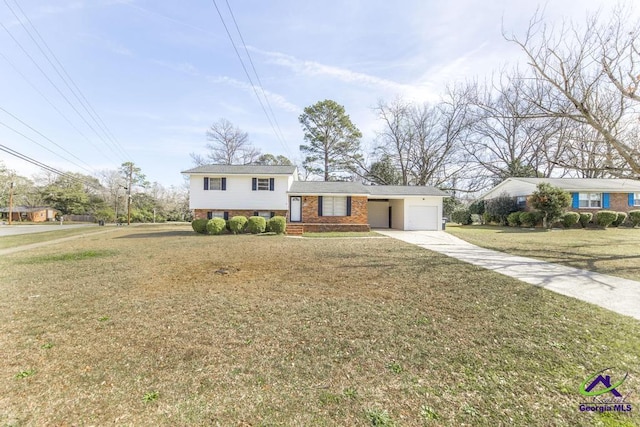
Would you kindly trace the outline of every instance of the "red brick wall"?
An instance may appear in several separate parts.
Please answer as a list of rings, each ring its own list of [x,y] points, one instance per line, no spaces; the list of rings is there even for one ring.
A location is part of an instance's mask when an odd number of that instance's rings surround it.
[[[325,224],[360,224],[368,226],[367,203],[367,196],[353,196],[351,199],[351,216],[318,216],[318,196],[302,196],[302,223]],[[305,225],[305,230],[308,228]]]

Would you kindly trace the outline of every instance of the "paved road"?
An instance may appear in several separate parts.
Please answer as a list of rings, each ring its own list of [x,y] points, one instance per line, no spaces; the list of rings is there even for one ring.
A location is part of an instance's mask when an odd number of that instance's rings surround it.
[[[22,225],[14,223],[10,226],[6,224],[4,225],[0,224],[0,237],[5,236],[36,233],[74,228],[85,227],[90,226],[95,224],[66,224],[60,225],[60,223],[43,225]]]
[[[530,258],[512,255],[475,246],[443,231],[416,231],[376,230],[378,233],[429,249],[472,264],[477,265],[540,287],[568,296],[597,305],[618,313],[640,319],[640,282],[546,262]]]

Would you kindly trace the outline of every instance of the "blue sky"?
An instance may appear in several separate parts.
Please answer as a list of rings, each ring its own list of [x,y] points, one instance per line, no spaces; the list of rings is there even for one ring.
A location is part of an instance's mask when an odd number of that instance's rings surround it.
[[[489,1],[379,0],[319,1],[281,0],[215,0],[251,74],[252,69],[230,15],[229,4],[251,56],[281,134],[278,138],[260,105],[231,44],[212,0],[171,1],[167,0],[18,0],[23,15],[14,0],[1,0],[0,13],[0,144],[61,170],[95,174],[102,169],[115,169],[128,159],[140,166],[149,179],[167,186],[182,184],[180,171],[192,167],[189,152],[205,153],[206,129],[222,117],[249,133],[250,141],[265,153],[281,154],[299,162],[303,133],[297,119],[304,108],[326,98],[340,102],[363,133],[363,146],[369,147],[380,124],[371,109],[380,99],[390,101],[399,96],[421,102],[437,100],[447,85],[477,77],[481,79],[502,67],[523,60],[520,52],[501,37],[501,26],[509,33],[522,34],[539,4],[521,0]],[[589,11],[612,5],[608,0],[557,0],[543,5],[548,23],[570,18],[582,22]],[[66,83],[91,104],[81,104],[46,59],[20,23],[24,24],[45,49],[26,16],[73,80]],[[29,177],[39,169],[0,151],[0,158],[9,168]],[[36,141],[26,139],[8,126]],[[37,134],[17,118],[45,136]]]

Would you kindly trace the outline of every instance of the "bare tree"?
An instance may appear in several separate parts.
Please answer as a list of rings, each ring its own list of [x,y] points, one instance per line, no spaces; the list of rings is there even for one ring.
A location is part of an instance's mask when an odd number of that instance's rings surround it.
[[[532,85],[529,99],[541,116],[569,119],[592,128],[611,149],[610,162],[605,166],[613,174],[620,175],[626,173],[640,174],[640,147],[637,139],[631,139],[637,132],[637,116],[640,98],[637,92],[640,81],[639,43],[640,29],[639,22],[628,22],[628,11],[617,9],[608,22],[602,23],[597,16],[590,17],[583,26],[573,23],[566,23],[559,27],[545,26],[541,14],[534,15],[524,37],[504,35],[506,39],[518,45],[525,53],[535,81]],[[615,164],[616,156],[625,162],[621,169]]]
[[[249,164],[255,162],[260,156],[260,150],[252,146],[249,140],[248,133],[243,131],[224,118],[222,118],[210,126],[206,133],[207,139],[211,142],[205,145],[209,152],[204,156],[195,153],[191,153],[191,158],[196,165],[201,165],[209,163],[230,165],[235,164]]]

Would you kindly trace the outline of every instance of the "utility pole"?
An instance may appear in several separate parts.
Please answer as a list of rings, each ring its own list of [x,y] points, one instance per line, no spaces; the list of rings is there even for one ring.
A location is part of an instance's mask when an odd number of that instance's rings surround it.
[[[127,202],[127,224],[130,225],[131,207],[131,189],[132,183],[133,167],[133,163],[129,163],[129,173],[128,180],[127,195],[128,193]]]
[[[10,184],[9,203],[8,216],[9,214],[8,220],[8,224],[11,225],[12,223],[12,216],[13,200],[13,196],[14,182],[11,182]]]

